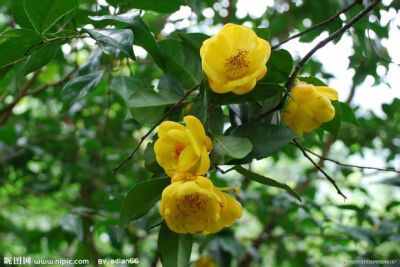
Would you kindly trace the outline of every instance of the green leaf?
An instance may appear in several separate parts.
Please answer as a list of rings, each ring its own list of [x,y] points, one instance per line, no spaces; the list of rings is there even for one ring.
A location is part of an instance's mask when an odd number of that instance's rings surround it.
[[[179,33],[178,36],[182,41],[182,43],[184,43],[190,46],[194,51],[199,52],[203,42],[207,39],[211,37],[207,35],[202,33]]]
[[[241,95],[237,95],[233,93],[229,93],[219,94],[210,91],[210,101],[219,105],[224,104],[240,104],[249,101],[263,101],[267,98],[273,97],[278,94],[287,92],[286,88],[278,84],[274,83],[258,82],[252,91],[246,94]]]
[[[52,26],[62,17],[68,13],[74,10],[78,5],[78,0],[67,0],[69,1],[61,0],[40,0],[39,4],[37,0],[25,0],[24,5],[25,11],[36,31],[42,34],[48,30]]]
[[[127,13],[116,15],[94,16],[90,16],[89,18],[94,21],[103,21],[110,22],[114,24],[120,23],[125,24],[122,26],[128,26],[132,29],[135,36],[134,43],[139,46],[143,47],[153,58],[158,65],[162,68],[164,67],[164,59],[159,47],[154,38],[152,34],[141,18],[138,11],[132,11]]]
[[[160,197],[161,193],[170,183],[171,178],[167,177],[161,178],[156,178],[145,181],[137,184],[129,191],[127,195],[123,201],[121,206],[120,217],[120,228],[123,228],[126,224],[143,216],[153,207]]]
[[[191,253],[193,240],[193,236],[189,234],[178,234],[174,232],[169,229],[165,222],[161,226],[158,239],[158,246],[161,256],[161,260],[164,267],[185,267],[189,266],[190,257]]]
[[[100,70],[87,74],[88,75],[79,76],[66,83],[61,92],[64,102],[70,104],[82,98],[88,94],[95,89],[101,80],[102,76],[103,76],[104,70]]]
[[[151,172],[157,174],[162,173],[164,172],[162,168],[159,165],[156,159],[156,156],[154,150],[154,143],[148,143],[144,152],[144,154],[145,168]]]
[[[137,91],[141,88],[141,85],[139,80],[128,76],[121,75],[113,77],[110,87],[113,91],[117,92],[123,97],[125,101],[128,101],[131,95]]]
[[[41,42],[41,37],[34,31],[27,29],[17,29],[13,30],[10,30],[3,33],[0,37],[0,67],[15,63],[16,62],[28,56],[26,54],[33,45]]]
[[[247,163],[251,162],[253,158],[258,159],[265,158],[273,154],[278,151],[292,140],[296,136],[294,132],[287,128],[283,126],[271,125],[259,123],[250,123],[246,124],[243,124],[237,127],[235,127],[231,130],[230,135],[239,137],[248,138],[251,142],[253,146],[253,149],[251,153],[243,159],[239,160],[234,160],[228,163],[233,164],[239,164]]]
[[[252,151],[253,147],[252,143],[246,138],[242,138],[233,136],[213,135],[213,140],[219,144],[224,150],[228,156],[239,159],[244,157],[250,153]]]
[[[25,28],[34,29],[33,25],[32,24],[26,14],[24,7],[24,0],[12,0],[11,3],[12,13],[15,21],[21,28]]]
[[[357,119],[353,110],[348,104],[343,102],[339,102],[341,111],[342,118],[342,122],[346,122],[357,126],[360,126],[360,124]]]
[[[185,5],[185,2],[182,0],[171,0],[167,1],[163,0],[136,0],[134,1],[130,1],[129,6],[132,8],[147,10],[150,10],[162,13],[172,13],[178,10],[179,10],[181,5]]]
[[[130,29],[84,29],[81,31],[89,33],[90,36],[98,42],[104,45],[104,44],[109,45],[122,51],[125,55],[134,60],[136,59],[133,50],[133,42],[134,38],[133,33]]]
[[[315,77],[311,76],[307,76],[309,77],[299,77],[297,78],[301,81],[307,82],[305,83],[311,84],[317,86],[327,86],[324,82]]]
[[[140,123],[144,125],[151,126],[155,125],[160,120],[163,115],[165,111],[165,106],[159,107],[161,106],[156,106],[152,107],[132,108],[129,109],[133,119]]]
[[[332,134],[335,139],[336,139],[337,136],[341,125],[342,117],[341,107],[338,101],[331,101],[333,106],[335,107],[335,115],[333,119],[332,120],[321,125],[320,127],[326,131]]]
[[[270,37],[270,32],[268,28],[257,28],[253,30],[256,32],[257,36],[267,41],[269,41]]]
[[[279,188],[286,190],[286,192],[297,199],[297,200],[302,201],[300,195],[288,186],[287,184],[281,183],[275,180],[249,171],[245,169],[239,165],[236,165],[234,169],[242,175],[251,180],[253,180],[266,185]]]
[[[223,134],[224,128],[225,120],[222,108],[220,107],[212,107],[211,111],[210,109],[209,120],[209,127],[211,128],[208,130],[215,134]]]
[[[172,105],[178,102],[181,97],[167,90],[161,90],[157,92],[150,88],[151,89],[144,89],[136,91],[130,98],[129,103],[130,108],[152,107],[157,107],[161,106]]]
[[[186,46],[182,45],[180,41],[173,39],[165,39],[158,42],[159,47],[163,54],[165,59],[165,64],[164,71],[173,74],[180,79],[180,80],[185,87],[190,88],[199,83],[202,77],[201,63],[199,57],[196,61],[199,52],[195,52],[191,49]]]
[[[291,73],[292,68],[293,64],[293,60],[289,52],[285,50],[278,50],[276,51],[272,51],[271,55],[267,63],[267,73],[265,77],[262,81],[266,82],[275,83],[279,83],[286,82]]]
[[[22,72],[24,75],[39,69],[47,64],[52,60],[56,53],[60,45],[63,41],[59,41],[61,42],[53,42],[41,45],[36,49],[35,50],[33,54],[28,57],[24,64],[22,68]]]

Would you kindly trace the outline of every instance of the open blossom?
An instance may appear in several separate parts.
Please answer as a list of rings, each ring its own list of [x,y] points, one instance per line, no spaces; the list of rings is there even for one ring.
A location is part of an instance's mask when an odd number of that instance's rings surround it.
[[[242,213],[242,207],[234,198],[215,187],[209,179],[201,176],[192,176],[188,175],[189,179],[172,182],[169,186],[165,188],[163,192],[159,209],[160,213],[171,230],[178,233],[188,233],[195,234],[197,233],[208,234],[220,231],[222,228],[230,226],[235,222],[235,219],[241,217]]]
[[[208,154],[208,152],[212,150],[212,142],[210,138],[206,136],[204,128],[200,121],[195,116],[185,116],[184,118],[185,126],[181,124],[171,121],[166,121],[161,124],[158,131],[159,138],[155,143],[154,148],[158,164],[163,167],[168,176],[172,177],[178,173],[190,173],[194,175],[201,175],[206,173],[210,166],[210,160]]]
[[[299,135],[309,132],[319,127],[323,123],[327,122],[333,119],[335,115],[335,109],[330,100],[338,100],[338,94],[336,90],[326,86],[316,86],[302,82],[297,82],[292,91],[293,99],[289,99],[288,104],[283,114],[283,120],[289,128],[293,129],[294,132]]]
[[[212,90],[217,93],[223,93],[232,92],[236,94],[244,94],[252,90],[255,86],[257,81],[263,78],[267,71],[266,62],[268,61],[271,51],[270,44],[263,39],[259,38],[253,30],[245,26],[230,24],[226,24],[218,34],[204,41],[200,50],[200,54],[202,59],[202,67],[209,80],[209,84]]]

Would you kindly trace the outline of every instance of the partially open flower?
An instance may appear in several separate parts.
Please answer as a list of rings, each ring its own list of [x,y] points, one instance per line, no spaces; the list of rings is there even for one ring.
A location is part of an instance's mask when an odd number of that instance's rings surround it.
[[[302,82],[297,82],[292,91],[293,99],[289,99],[288,104],[283,114],[283,120],[289,128],[290,127],[298,135],[309,132],[319,127],[323,123],[327,122],[333,119],[335,115],[335,109],[330,100],[338,100],[338,94],[336,90],[326,86],[316,86]]]
[[[211,89],[217,93],[223,93],[232,92],[236,94],[244,94],[252,90],[255,86],[257,81],[263,78],[267,72],[266,63],[268,61],[271,51],[270,44],[263,39],[259,38],[253,30],[245,26],[230,24],[226,24],[218,34],[204,41],[200,50],[200,54],[202,59],[202,68],[208,78]]]
[[[203,257],[199,258],[196,262],[195,267],[216,267],[218,266],[212,258],[208,257]]]
[[[157,161],[169,176],[172,177],[177,173],[183,172],[184,173],[188,172],[194,175],[201,175],[206,173],[210,166],[210,162],[208,152],[212,150],[212,140],[206,135],[202,124],[195,116],[187,116],[183,118],[186,126],[172,121],[166,121],[161,124],[158,131],[159,138],[155,143],[154,148]]]
[[[195,234],[197,233],[208,234],[220,231],[224,227],[230,226],[234,223],[235,219],[241,217],[242,213],[242,209],[240,203],[230,196],[219,189],[214,187],[210,180],[201,176],[196,176],[189,180],[180,180],[173,183],[164,189],[159,209],[160,213],[171,230],[178,233],[188,233]]]

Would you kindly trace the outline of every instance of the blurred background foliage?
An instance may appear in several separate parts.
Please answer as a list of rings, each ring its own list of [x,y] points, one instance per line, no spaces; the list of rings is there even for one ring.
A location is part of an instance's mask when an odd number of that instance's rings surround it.
[[[258,17],[240,11],[242,5],[253,5],[253,1],[222,0],[120,1],[113,0],[99,1],[76,0],[64,5],[65,14],[58,14],[56,9],[41,14],[30,0],[0,0],[0,226],[0,256],[30,256],[34,258],[89,258],[95,266],[98,258],[140,258],[140,266],[160,266],[157,238],[161,218],[155,205],[146,216],[128,224],[118,237],[119,213],[122,201],[131,187],[160,173],[160,168],[155,162],[151,143],[148,139],[131,160],[113,176],[112,169],[126,157],[147,129],[155,124],[167,109],[202,78],[198,51],[202,41],[226,23],[244,24],[256,28],[268,28],[272,45],[327,19],[352,2],[348,0],[330,0],[324,1],[276,0]],[[282,150],[270,157],[245,165],[250,169],[288,184],[302,196],[302,203],[279,189],[258,184],[245,178],[236,172],[211,172],[210,177],[217,186],[231,185],[240,188],[239,200],[244,208],[244,215],[233,227],[209,236],[195,236],[191,258],[192,265],[201,257],[209,257],[219,266],[333,266],[347,259],[400,259],[400,180],[398,172],[383,172],[344,166],[320,159],[318,163],[332,175],[348,198],[345,202],[294,146],[288,143]],[[329,132],[319,129],[298,141],[305,147],[321,155],[346,163],[352,158],[362,159],[373,154],[373,160],[365,161],[365,165],[373,165],[382,161],[385,169],[399,167],[400,133],[400,99],[395,99],[390,103],[382,105],[383,115],[373,111],[357,112],[357,119],[350,117],[353,112],[345,111],[335,140]],[[359,108],[352,103],[355,92],[370,74],[376,85],[385,82],[385,76],[377,73],[377,63],[388,69],[392,59],[381,40],[389,38],[388,25],[382,22],[382,15],[389,11],[399,14],[400,1],[384,1],[345,34],[353,40],[349,68],[355,72],[349,97],[340,97],[355,110]],[[210,126],[214,133],[222,133],[225,121],[240,126],[261,112],[244,104],[215,96],[214,102],[227,104],[213,110]],[[367,0],[361,2],[331,23],[301,36],[300,41],[306,43],[326,32],[333,33],[367,5]],[[265,79],[269,82],[284,84],[293,66],[291,56],[279,51]],[[301,76],[317,76],[326,83],[336,74],[326,72],[317,58],[311,58],[301,71]],[[192,95],[185,103],[194,103],[190,112],[205,120],[207,109],[202,94]],[[172,120],[181,120],[184,109],[183,104],[168,117]],[[270,97],[263,107],[272,107],[278,101]],[[28,5],[33,5],[29,20],[26,10]],[[154,100],[154,92],[161,94],[166,94]],[[221,159],[216,155],[212,162],[219,163]],[[301,58],[292,54],[295,64]],[[135,43],[135,55],[130,48]],[[390,84],[395,91],[399,85]]]

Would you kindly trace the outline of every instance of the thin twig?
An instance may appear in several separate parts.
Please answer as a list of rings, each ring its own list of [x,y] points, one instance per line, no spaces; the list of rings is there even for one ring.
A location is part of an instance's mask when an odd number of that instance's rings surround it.
[[[278,48],[282,45],[286,43],[291,40],[301,36],[320,27],[327,25],[333,22],[342,14],[346,12],[353,7],[358,4],[362,4],[362,0],[356,0],[356,1],[346,7],[342,9],[337,13],[333,16],[309,28],[303,31],[298,33],[291,36],[287,39],[271,47],[272,50],[274,50]]]
[[[62,36],[48,39],[40,41],[39,43],[32,44],[27,50],[25,53],[25,55],[29,55],[28,54],[32,49],[33,48],[40,45],[49,43],[62,40],[66,40],[74,38],[80,38],[80,36],[78,35],[72,35],[70,36]]]
[[[293,143],[298,147],[306,158],[322,173],[333,185],[337,191],[337,193],[343,197],[344,199],[348,199],[347,198],[342,192],[337,185],[333,178],[328,174],[316,163],[313,160],[307,153],[305,149],[294,139],[293,138]]]
[[[30,91],[28,91],[28,90],[36,80],[40,72],[38,70],[34,75],[21,90],[19,94],[11,104],[4,108],[0,111],[0,114],[4,114],[0,122],[0,127],[5,125],[7,122],[14,108],[23,97],[29,95],[34,95],[50,87],[56,86],[60,85],[69,79],[78,68],[78,66],[75,66],[73,70],[72,70],[62,78],[59,80],[55,82],[43,85],[34,90]]]
[[[59,80],[55,82],[43,85],[39,87],[34,90],[27,92],[26,95],[33,95],[37,94],[46,89],[50,87],[53,87],[58,86],[62,84],[71,78],[72,75],[77,71],[79,66],[77,64],[72,70]]]
[[[391,172],[400,173],[400,171],[395,169],[383,168],[374,167],[368,166],[355,165],[346,163],[343,163],[333,159],[320,155],[306,148],[304,148],[305,151],[325,161],[329,161],[342,166],[346,167],[350,167],[362,169],[368,169],[382,171]]]
[[[164,220],[156,224],[150,226],[145,230],[149,231],[159,226],[161,226],[164,221]]]
[[[121,161],[113,170],[113,174],[115,174],[127,161],[131,160],[133,156],[147,137],[151,134],[153,130],[165,120],[178,106],[182,104],[185,99],[194,91],[201,85],[199,83],[192,88],[185,92],[185,93],[178,102],[173,105],[162,117],[146,134],[141,137],[138,143],[135,147],[124,160]]]
[[[39,70],[35,72],[32,77],[22,88],[19,93],[15,98],[13,102],[9,105],[1,110],[0,113],[1,114],[3,115],[0,122],[0,127],[4,126],[8,120],[14,108],[18,103],[25,95],[28,90],[34,83],[37,79],[40,73],[40,70]]]
[[[314,48],[310,50],[302,60],[297,63],[295,68],[286,84],[286,87],[289,93],[291,91],[298,73],[304,65],[312,56],[316,52],[327,44],[331,41],[340,36],[353,25],[369,12],[377,5],[382,1],[380,0],[376,0],[360,12],[348,23],[340,29],[323,40],[318,43]],[[259,120],[264,117],[274,112],[279,110],[283,107],[287,97],[286,93],[281,100],[275,107],[268,111],[260,115],[256,120]]]

